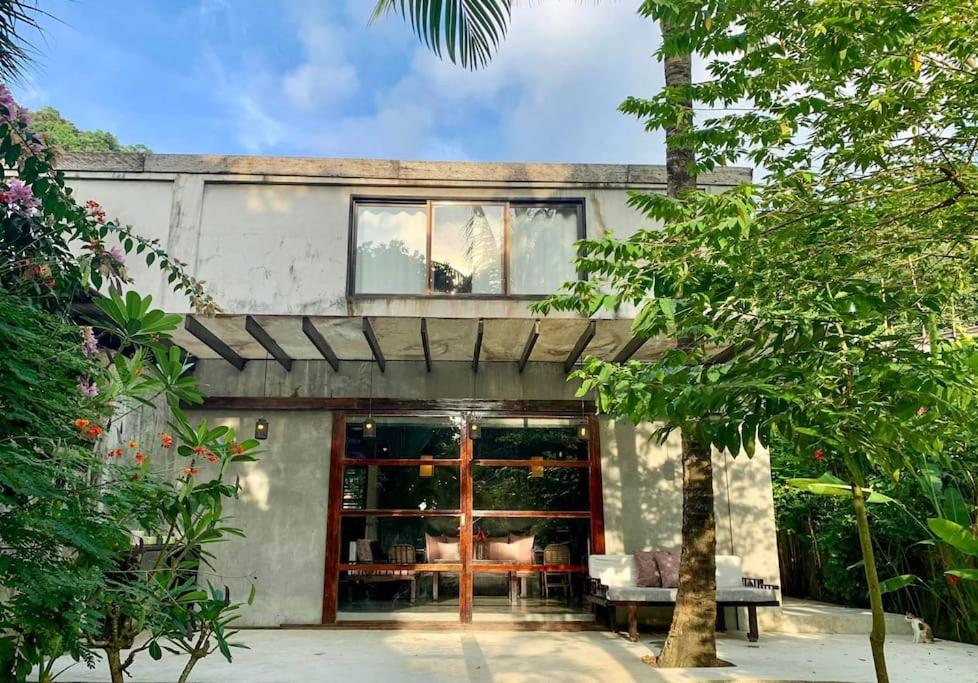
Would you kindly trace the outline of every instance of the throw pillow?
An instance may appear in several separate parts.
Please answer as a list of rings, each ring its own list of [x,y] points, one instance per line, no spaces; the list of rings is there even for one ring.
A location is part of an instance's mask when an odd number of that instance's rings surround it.
[[[360,562],[373,562],[373,554],[370,539],[357,539],[357,560]]]
[[[634,554],[637,571],[636,585],[642,587],[659,587],[663,586],[663,582],[654,552],[650,551],[636,551]]]
[[[533,545],[535,538],[533,535],[525,536],[516,536],[511,534],[509,540],[513,557],[512,561],[518,564],[533,564]]]
[[[680,556],[678,552],[674,551],[656,551],[653,553],[661,578],[661,586],[668,588],[676,588],[679,584],[679,572]]]
[[[459,540],[456,538],[442,540],[438,542],[440,559],[441,561],[456,562],[460,561]]]

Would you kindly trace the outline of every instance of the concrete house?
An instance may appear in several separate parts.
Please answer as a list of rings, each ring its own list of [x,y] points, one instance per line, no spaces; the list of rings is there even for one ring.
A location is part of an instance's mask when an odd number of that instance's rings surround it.
[[[257,597],[241,625],[270,626],[389,620],[449,621],[590,620],[583,598],[588,554],[680,547],[681,472],[678,434],[661,446],[650,438],[656,426],[596,417],[591,401],[578,399],[567,374],[588,355],[620,361],[653,357],[663,342],[632,339],[629,318],[532,315],[527,305],[574,277],[574,241],[609,230],[623,236],[642,226],[642,218],[627,205],[627,189],[665,191],[665,169],[657,166],[461,163],[128,154],[124,155],[67,155],[60,164],[80,200],[91,198],[186,263],[223,308],[217,317],[200,317],[134,254],[128,270],[159,307],[185,315],[175,342],[196,359],[195,371],[209,398],[191,417],[229,425],[248,437],[261,425],[268,431],[260,460],[241,467],[241,498],[228,511],[249,537],[215,547],[217,572],[239,597],[256,583]],[[745,575],[779,583],[769,461],[763,451],[752,459],[714,453],[718,553],[741,556]],[[749,178],[749,170],[732,168],[699,177],[702,184],[719,191]],[[151,434],[162,429],[163,415],[149,411],[136,415],[133,430]]]

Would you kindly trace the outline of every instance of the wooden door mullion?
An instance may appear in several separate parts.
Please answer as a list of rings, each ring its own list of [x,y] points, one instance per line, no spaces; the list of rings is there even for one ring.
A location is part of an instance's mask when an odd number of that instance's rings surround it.
[[[471,416],[467,414],[463,422],[463,432],[461,440],[460,486],[461,492],[460,543],[459,547],[462,564],[462,573],[460,577],[460,622],[465,623],[471,623],[472,619],[473,586],[472,565],[473,536],[472,531],[473,492],[472,483],[472,458],[473,446],[469,431]]]

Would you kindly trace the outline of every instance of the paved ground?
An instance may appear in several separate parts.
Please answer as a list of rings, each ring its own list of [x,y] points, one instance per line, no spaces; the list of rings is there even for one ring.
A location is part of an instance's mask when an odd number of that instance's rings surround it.
[[[463,681],[472,683],[641,682],[725,680],[756,681],[873,681],[868,643],[864,635],[763,634],[759,647],[751,647],[738,635],[723,636],[719,642],[720,655],[737,666],[707,670],[697,669],[667,672],[654,670],[640,660],[658,645],[656,636],[646,636],[636,645],[612,634],[600,632],[540,632],[291,630],[287,631],[245,631],[240,635],[252,649],[236,651],[234,664],[228,664],[217,654],[199,664],[192,680],[198,683],[290,683],[306,681],[428,683]],[[929,645],[913,645],[909,636],[896,636],[887,643],[891,681],[978,683],[978,647],[945,642]],[[175,681],[184,661],[168,655],[159,664],[143,656],[133,670],[133,683]],[[81,664],[64,674],[63,681],[108,681],[104,669],[88,670]]]

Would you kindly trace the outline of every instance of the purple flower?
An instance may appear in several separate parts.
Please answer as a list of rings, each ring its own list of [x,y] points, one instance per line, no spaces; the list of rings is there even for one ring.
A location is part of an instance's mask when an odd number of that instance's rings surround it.
[[[15,117],[17,121],[25,127],[29,127],[32,121],[30,113],[26,108],[15,105]]]
[[[8,115],[13,115],[16,104],[14,99],[8,88],[4,84],[0,84],[0,106],[3,106],[7,111]]]
[[[82,344],[83,352],[86,357],[90,359],[94,359],[98,352],[98,342],[91,327],[86,326],[82,328],[83,343]]]
[[[109,254],[120,266],[125,264],[125,256],[123,250],[118,246],[113,246],[108,252]]]
[[[16,177],[7,181],[8,189],[3,195],[7,204],[14,206],[28,212],[32,211],[40,205],[40,200],[33,195],[32,188]]]
[[[98,385],[87,378],[80,377],[78,381],[77,387],[82,396],[93,398],[99,395]]]

